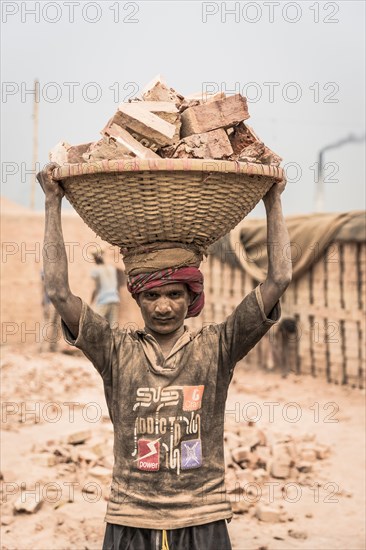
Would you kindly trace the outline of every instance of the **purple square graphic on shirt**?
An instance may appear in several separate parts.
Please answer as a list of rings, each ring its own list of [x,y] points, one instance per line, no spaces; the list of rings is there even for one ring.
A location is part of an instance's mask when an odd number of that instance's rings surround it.
[[[202,454],[201,439],[193,439],[191,440],[181,442],[181,470],[189,469],[198,468],[202,465]]]

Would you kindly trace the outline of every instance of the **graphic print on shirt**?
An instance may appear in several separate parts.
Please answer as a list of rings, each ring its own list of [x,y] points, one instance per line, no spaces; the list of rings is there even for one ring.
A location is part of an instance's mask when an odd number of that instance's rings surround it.
[[[200,467],[202,463],[201,420],[200,412],[204,390],[204,385],[196,386],[176,386],[151,388],[147,387],[139,387],[136,392],[136,401],[133,407],[133,411],[137,411],[134,428],[134,449],[132,453],[138,469],[146,471],[157,471],[162,468],[173,469],[179,474],[181,470],[187,470]],[[169,408],[173,410],[169,415]]]
[[[187,441],[182,441],[181,445],[182,465],[181,464],[182,469],[188,469],[197,468],[201,466],[202,462],[202,456],[201,439],[195,439]]]
[[[140,470],[153,471],[158,471],[160,466],[159,459],[160,459],[159,454],[160,444],[159,442],[160,438],[154,441],[145,439],[138,439],[138,467]]]
[[[183,392],[184,398],[183,407],[183,411],[190,411],[197,410],[201,408],[202,398],[204,386],[183,386]]]

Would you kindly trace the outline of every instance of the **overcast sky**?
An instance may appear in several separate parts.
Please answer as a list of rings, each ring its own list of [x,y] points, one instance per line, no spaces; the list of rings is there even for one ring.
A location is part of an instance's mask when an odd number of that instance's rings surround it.
[[[323,147],[353,134],[364,136],[365,64],[365,1],[317,2],[199,2],[148,1],[112,2],[14,2],[2,1],[2,194],[27,207],[30,203],[32,159],[33,129],[33,96],[30,92],[35,78],[40,80],[41,99],[39,106],[39,162],[44,165],[48,159],[48,151],[61,139],[76,144],[99,139],[99,132],[121,102],[137,94],[142,87],[160,72],[168,84],[184,95],[205,89],[247,95],[251,117],[248,122],[265,143],[283,158],[289,182],[284,201],[285,213],[290,214],[313,211],[318,152]],[[325,211],[341,211],[365,208],[365,142],[348,144],[325,153]],[[37,188],[36,209],[43,208],[42,192]],[[261,206],[253,214],[262,215]]]

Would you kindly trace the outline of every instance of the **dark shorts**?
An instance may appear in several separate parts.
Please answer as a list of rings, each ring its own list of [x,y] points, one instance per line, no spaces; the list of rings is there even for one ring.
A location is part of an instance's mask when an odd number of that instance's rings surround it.
[[[179,529],[167,530],[167,538],[169,550],[232,550],[225,519],[218,521],[198,526],[187,527]],[[129,527],[112,524],[107,523],[103,546],[103,550],[162,550],[162,530],[157,530]]]

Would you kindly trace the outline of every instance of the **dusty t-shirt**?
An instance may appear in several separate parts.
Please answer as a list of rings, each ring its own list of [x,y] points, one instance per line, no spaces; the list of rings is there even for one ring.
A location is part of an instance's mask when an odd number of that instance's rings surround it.
[[[114,465],[110,499],[107,507],[106,522],[135,527],[157,529],[173,529],[202,524],[232,517],[231,505],[225,494],[223,436],[225,403],[235,364],[252,348],[279,318],[280,306],[276,305],[269,318],[265,316],[260,290],[257,286],[222,324],[205,326],[194,334],[186,330],[165,359],[158,344],[152,336],[141,330],[131,331],[112,329],[106,321],[83,303],[78,336],[76,342],[63,324],[66,341],[82,350],[102,376],[108,408],[114,427]]]

